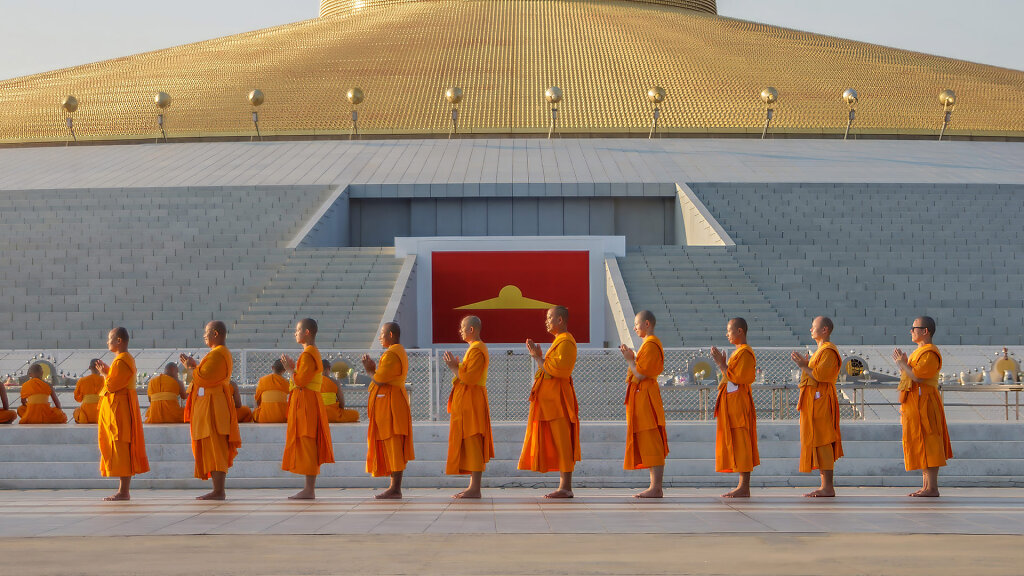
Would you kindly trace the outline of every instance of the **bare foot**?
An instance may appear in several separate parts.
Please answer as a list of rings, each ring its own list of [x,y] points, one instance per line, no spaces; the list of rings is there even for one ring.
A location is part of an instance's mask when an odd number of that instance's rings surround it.
[[[939,497],[939,493],[938,490],[922,490],[909,495],[915,497]]]
[[[110,496],[103,498],[104,501],[125,501],[130,500],[130,495],[127,493],[122,493],[118,492]]]
[[[555,499],[569,499],[574,498],[574,493],[570,490],[566,490],[560,489],[555,491],[544,496],[544,498]]]
[[[201,496],[196,497],[196,500],[212,500],[221,501],[226,499],[226,495],[224,491],[219,492],[215,491],[212,491],[208,493]]]
[[[456,494],[451,497],[457,499],[480,499],[482,495],[480,490],[470,490],[468,489],[464,491]]]
[[[311,500],[315,499],[315,492],[311,490],[305,490],[305,489],[293,495],[288,497],[289,500]]]
[[[731,491],[721,495],[722,498],[750,498],[750,492],[749,488],[742,489],[738,487]]]
[[[402,499],[402,491],[389,488],[383,492],[375,495],[374,498],[380,500],[398,499]]]
[[[922,489],[908,494],[909,497],[916,497],[924,491],[923,487]]]
[[[648,489],[633,496],[635,498],[663,498],[663,490],[661,489],[648,488]]]
[[[823,497],[835,497],[836,495],[835,490],[828,490],[820,488],[811,492],[804,494],[804,497],[814,498]]]

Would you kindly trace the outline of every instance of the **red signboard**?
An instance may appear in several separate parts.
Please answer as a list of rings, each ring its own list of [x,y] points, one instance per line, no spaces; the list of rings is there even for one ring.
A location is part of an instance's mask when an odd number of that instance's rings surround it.
[[[460,320],[467,315],[477,315],[482,321],[482,340],[494,343],[522,343],[529,337],[539,342],[551,342],[553,337],[546,332],[544,325],[546,310],[553,305],[567,306],[570,313],[569,330],[580,344],[589,342],[590,328],[590,288],[589,251],[464,251],[464,252],[432,252],[432,309],[433,341],[439,344],[461,342],[458,332]]]

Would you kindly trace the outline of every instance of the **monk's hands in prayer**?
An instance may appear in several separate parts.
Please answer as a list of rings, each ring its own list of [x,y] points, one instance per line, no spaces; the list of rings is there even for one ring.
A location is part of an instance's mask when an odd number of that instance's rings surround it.
[[[619,349],[622,355],[627,362],[627,363],[631,364],[635,363],[635,352],[624,344],[620,345]]]
[[[444,362],[453,373],[457,374],[461,360],[460,358],[453,355],[450,351],[446,351],[442,358]]]
[[[189,369],[194,370],[198,366],[198,362],[190,356],[185,354],[180,354],[179,359],[181,363]]]
[[[373,375],[376,371],[376,367],[375,363],[369,355],[364,354],[361,359],[364,369],[367,373]]]
[[[902,367],[908,363],[908,357],[906,353],[900,348],[895,348],[892,354],[892,359],[898,366]]]
[[[792,360],[801,368],[809,367],[809,357],[802,355],[794,350],[791,354]]]
[[[110,366],[101,360],[97,360],[96,367],[97,371],[105,377],[108,375]]]
[[[536,360],[540,360],[543,358],[541,348],[536,342],[531,339],[527,339],[525,342],[530,356]]]
[[[280,358],[285,367],[287,372],[294,372],[296,365],[296,361],[287,355],[286,354],[282,354],[281,358]]]
[[[724,374],[727,370],[727,365],[726,367],[727,358],[724,352],[723,352],[716,347],[711,347],[711,354],[712,358],[715,363]]]

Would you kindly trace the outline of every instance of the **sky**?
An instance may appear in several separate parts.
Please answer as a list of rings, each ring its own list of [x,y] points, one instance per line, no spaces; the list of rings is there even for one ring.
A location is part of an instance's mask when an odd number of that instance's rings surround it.
[[[316,17],[319,10],[319,0],[175,0],[169,3],[132,0],[0,0],[0,80],[234,34]],[[837,0],[717,0],[720,15],[1016,69],[1024,71],[1024,36],[1018,29],[1024,19],[1024,1],[1018,0],[878,0],[841,1]]]

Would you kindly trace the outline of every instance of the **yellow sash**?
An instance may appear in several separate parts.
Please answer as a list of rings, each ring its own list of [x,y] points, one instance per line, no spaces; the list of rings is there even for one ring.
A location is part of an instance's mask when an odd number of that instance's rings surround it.
[[[320,392],[323,379],[322,373],[314,376],[311,381],[305,388],[316,392]],[[298,387],[295,385],[294,380],[290,380],[290,390],[293,390]]]
[[[98,404],[100,396],[97,394],[85,394],[81,403],[82,405],[91,404]]]
[[[275,403],[287,403],[287,394],[280,390],[267,390],[261,393],[261,402],[266,403],[266,402]]]
[[[151,402],[160,401],[168,401],[177,402],[180,394],[173,392],[158,392],[149,394],[150,400]]]
[[[50,397],[48,394],[35,394],[27,397],[25,402],[29,405],[35,405],[48,404]]]
[[[338,397],[337,393],[321,393],[323,400],[324,405],[327,406],[333,405],[338,403]]]

